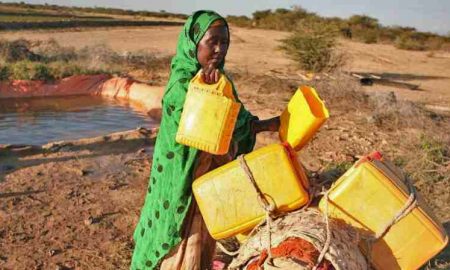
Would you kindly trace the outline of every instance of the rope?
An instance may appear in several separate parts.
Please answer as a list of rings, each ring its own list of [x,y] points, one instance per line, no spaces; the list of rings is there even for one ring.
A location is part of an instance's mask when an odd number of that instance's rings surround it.
[[[320,253],[316,263],[314,267],[313,266],[313,270],[317,270],[320,264],[324,258],[326,254],[327,253],[331,243],[331,233],[329,220],[328,213],[328,205],[329,201],[328,196],[329,191],[325,191],[327,192],[321,193],[324,195],[325,203],[325,211],[324,216],[326,227],[326,239],[323,247]]]
[[[230,251],[225,248],[221,243],[217,241],[216,244],[222,252],[230,256],[234,257],[238,255],[239,253],[239,249],[235,251]]]
[[[252,172],[251,171],[248,165],[245,160],[244,155],[241,155],[237,158],[242,169],[243,169],[254,188],[257,193],[260,204],[261,203],[264,210],[271,213],[274,212],[275,208],[273,204],[269,203],[269,202],[264,195],[264,193],[262,192],[257,184]]]
[[[267,225],[268,244],[267,245],[268,259],[271,263],[272,260],[271,243],[272,242],[271,235],[271,229],[273,218],[272,220],[272,215],[275,210],[275,205],[270,203],[264,195],[257,184],[255,179],[246,161],[245,160],[244,155],[241,155],[237,158],[242,169],[243,169],[255,190],[258,196],[258,200],[264,210],[265,210]]]
[[[386,235],[389,231],[393,225],[394,225],[407,215],[412,212],[417,205],[417,195],[416,190],[407,177],[405,177],[405,183],[409,190],[410,194],[408,199],[404,205],[388,223],[386,223],[384,227],[372,237],[366,240],[368,248],[367,255],[369,261],[372,262],[371,251],[374,243]]]
[[[391,228],[391,227],[411,212],[417,205],[417,196],[416,191],[414,187],[410,182],[408,178],[405,178],[405,181],[408,187],[410,193],[409,197],[407,201],[404,205],[397,213],[392,220],[385,225],[382,230],[380,230],[374,237],[374,241],[378,240],[386,235],[386,234]]]

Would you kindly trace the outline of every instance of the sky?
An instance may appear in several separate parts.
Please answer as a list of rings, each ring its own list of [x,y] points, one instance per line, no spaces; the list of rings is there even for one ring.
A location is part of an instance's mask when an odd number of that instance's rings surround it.
[[[245,15],[250,16],[254,11],[259,10],[281,8],[289,8],[294,5],[298,5],[308,10],[323,16],[334,16],[346,18],[354,14],[364,14],[378,19],[385,26],[391,25],[410,26],[414,27],[421,31],[428,31],[447,35],[450,31],[450,0],[330,0],[239,0],[163,0],[55,0],[24,0],[24,2],[38,4],[42,4],[46,3],[59,5],[113,7],[126,9],[155,11],[164,10],[168,12],[182,13],[189,14],[198,9],[211,9],[216,11],[223,15]],[[3,2],[17,2],[19,1],[1,0]]]

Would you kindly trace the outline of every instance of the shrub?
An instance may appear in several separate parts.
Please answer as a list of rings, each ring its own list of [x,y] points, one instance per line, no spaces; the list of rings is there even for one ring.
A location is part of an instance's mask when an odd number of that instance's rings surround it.
[[[426,49],[426,48],[423,41],[418,40],[414,38],[409,34],[404,34],[396,38],[395,43],[395,47],[399,49],[408,50],[414,50],[421,51]]]
[[[11,64],[11,72],[10,77],[11,79],[22,80],[31,80],[31,66],[30,68],[31,62],[24,60],[25,61],[21,61]]]
[[[27,60],[33,61],[40,60],[39,56],[34,53],[29,49],[31,46],[31,42],[23,39],[20,39],[12,41],[0,40],[0,60],[7,62],[14,62],[18,61]]]
[[[11,71],[9,75],[8,73],[10,79],[23,80],[53,80],[54,78],[51,73],[52,73],[49,67],[45,64],[32,62],[27,60],[25,60],[10,64]]]
[[[77,57],[74,47],[63,47],[57,43],[55,39],[51,38],[51,39],[44,41],[39,41],[37,44],[36,53],[41,56],[42,60],[46,62],[60,61],[64,61],[68,62],[76,59]]]
[[[319,18],[315,13],[311,13],[300,7],[296,6],[290,10],[284,9],[278,9],[274,11],[270,10],[257,11],[253,13],[252,25],[261,28],[272,29],[286,31],[291,31],[295,29],[297,22],[302,20]]]
[[[352,26],[357,27],[363,29],[369,29],[378,28],[380,25],[378,21],[378,19],[370,17],[366,15],[353,15],[348,19],[348,23]]]
[[[74,75],[79,75],[84,73],[82,68],[76,64],[72,63],[60,62],[55,62],[53,63],[52,64],[52,73],[54,78],[56,79],[60,79]]]
[[[0,81],[3,81],[8,80],[8,79],[10,75],[10,71],[8,66],[3,66],[1,67],[0,68]]]
[[[364,31],[361,31],[360,38],[364,43],[369,44],[377,43],[378,41],[378,34],[377,30],[372,29],[368,29]]]
[[[38,63],[40,64],[34,64],[31,69],[31,80],[40,80],[47,81],[54,80],[54,77],[50,69],[47,65]]]
[[[251,27],[252,25],[252,20],[246,16],[227,16],[227,21],[231,24],[233,24],[240,27]]]
[[[380,127],[383,126],[388,129],[393,129],[403,127],[422,129],[426,128],[427,120],[428,118],[423,109],[420,105],[410,102],[411,101],[398,100],[394,92],[384,93],[381,92],[370,95],[370,100],[372,107],[371,115],[368,120],[376,125]]]
[[[429,50],[438,50],[442,49],[443,45],[445,44],[445,40],[444,38],[436,37],[431,37],[427,39],[426,44],[426,48]]]
[[[301,68],[310,71],[318,72],[320,71],[334,69],[339,61],[335,59],[340,58],[335,51],[337,29],[326,25],[314,23],[301,23],[297,28],[287,39],[282,40],[283,45],[281,47],[292,59],[298,63]]]
[[[450,47],[450,37],[442,36],[436,34],[418,31],[412,27],[391,26],[387,27],[380,24],[378,19],[365,15],[354,15],[346,19],[334,17],[321,17],[298,6],[288,9],[264,10],[254,12],[252,18],[244,16],[228,16],[230,23],[244,27],[253,27],[286,31],[297,31],[296,26],[298,22],[309,21],[313,21],[316,23],[330,27],[334,27],[340,30],[340,35],[346,38],[352,38],[369,44],[372,43],[385,42],[390,44],[394,44],[398,47],[413,50],[421,50],[428,49],[435,50]]]

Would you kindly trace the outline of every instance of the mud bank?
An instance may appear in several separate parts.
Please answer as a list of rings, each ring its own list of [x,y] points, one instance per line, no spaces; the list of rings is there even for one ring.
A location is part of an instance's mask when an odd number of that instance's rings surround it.
[[[152,86],[129,78],[113,77],[109,75],[100,74],[102,75],[80,75],[68,77],[51,83],[40,81],[17,80],[5,82],[0,82],[0,99],[11,98],[48,97],[56,97],[76,95],[91,95],[115,98],[129,102],[138,109],[142,110],[155,117],[159,117],[161,110],[161,101],[164,90],[162,86]]]

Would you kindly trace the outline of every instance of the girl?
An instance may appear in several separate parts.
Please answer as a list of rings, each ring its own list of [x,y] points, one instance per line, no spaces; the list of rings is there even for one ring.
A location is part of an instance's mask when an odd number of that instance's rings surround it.
[[[279,117],[260,121],[242,106],[235,127],[229,153],[222,156],[215,156],[177,143],[175,139],[186,94],[190,80],[202,69],[202,79],[207,83],[216,83],[223,70],[230,39],[228,26],[224,18],[212,11],[198,11],[188,18],[179,36],[176,55],[172,60],[170,78],[162,101],[163,111],[161,123],[154,151],[152,167],[148,190],[139,222],[134,232],[135,248],[130,269],[152,269],[159,268],[165,270],[190,269],[210,269],[215,247],[215,243],[208,233],[192,195],[191,187],[193,180],[205,173],[232,160],[238,155],[250,152],[254,148],[256,133],[263,131],[277,131],[279,127]],[[233,93],[238,103],[237,94],[233,85]]]

